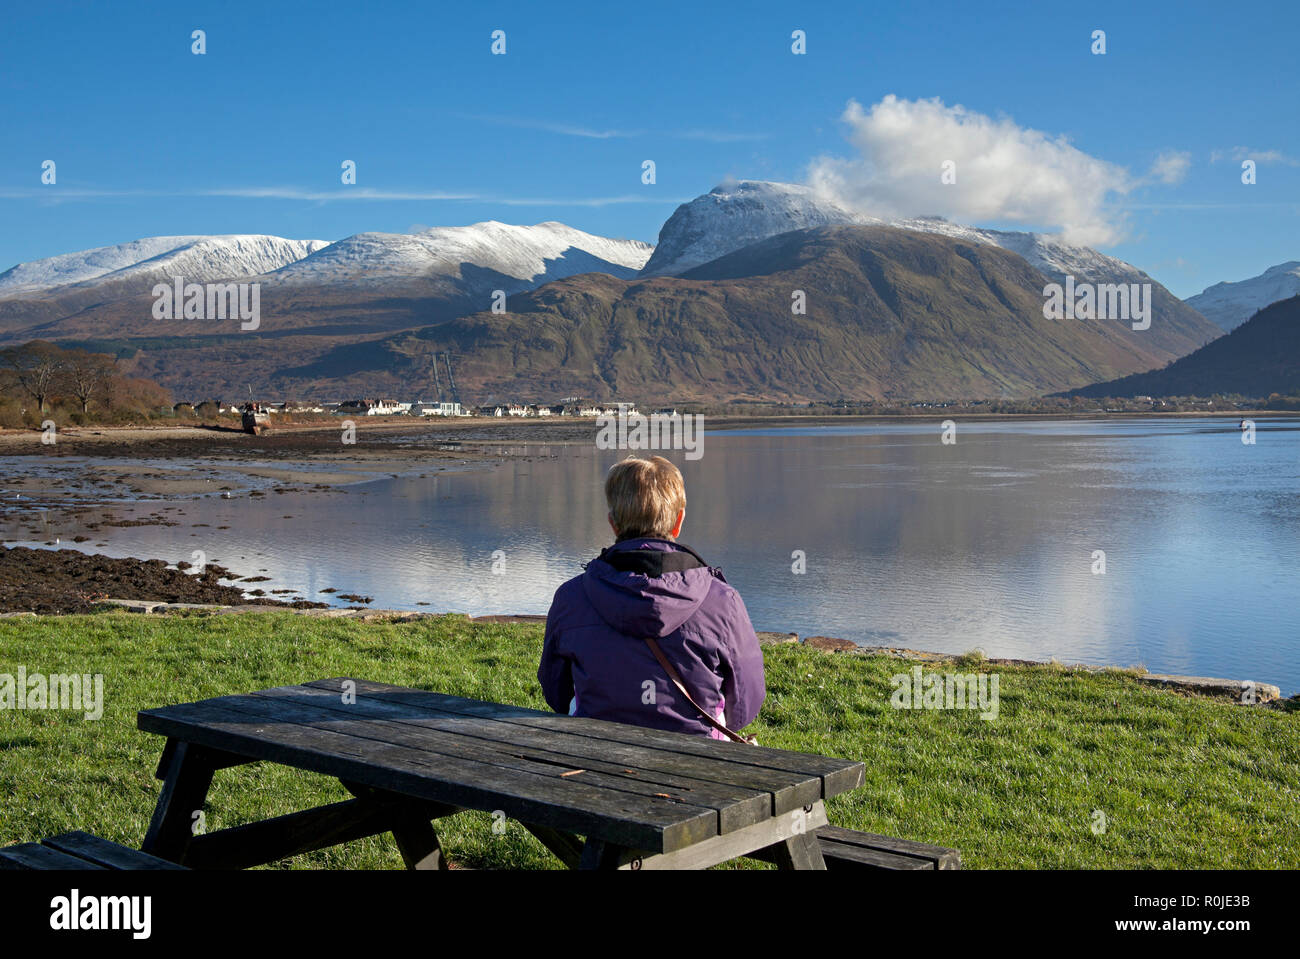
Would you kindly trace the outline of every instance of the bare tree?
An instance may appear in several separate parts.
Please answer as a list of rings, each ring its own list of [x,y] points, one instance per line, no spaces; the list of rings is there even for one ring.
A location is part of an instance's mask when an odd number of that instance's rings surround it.
[[[63,351],[51,343],[37,340],[18,347],[9,348],[0,353],[0,358],[15,372],[16,378],[21,387],[37,401],[42,414],[46,412],[46,402],[55,389],[63,370]]]
[[[89,403],[92,398],[105,391],[109,380],[116,370],[116,359],[109,354],[93,353],[83,350],[71,350],[64,353],[65,376],[68,384],[68,390],[80,401],[83,414],[88,412]]]

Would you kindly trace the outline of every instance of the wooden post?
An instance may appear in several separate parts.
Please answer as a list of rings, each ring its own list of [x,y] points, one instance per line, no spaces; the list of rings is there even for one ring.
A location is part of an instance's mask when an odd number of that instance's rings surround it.
[[[169,740],[162,757],[166,765],[164,783],[141,851],[183,865],[186,851],[193,836],[193,814],[203,808],[216,765],[204,749],[185,742]]]

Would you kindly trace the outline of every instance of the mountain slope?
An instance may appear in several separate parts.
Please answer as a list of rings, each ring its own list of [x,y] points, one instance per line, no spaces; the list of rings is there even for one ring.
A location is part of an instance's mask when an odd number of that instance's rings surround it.
[[[1225,331],[1233,330],[1265,306],[1300,293],[1300,261],[1292,261],[1271,267],[1259,276],[1236,282],[1222,282],[1209,287],[1201,293],[1188,298],[1185,302]]]
[[[835,224],[872,224],[936,234],[971,243],[996,246],[1020,255],[1053,282],[1062,282],[1068,273],[1078,282],[1105,283],[1151,283],[1153,304],[1151,329],[1146,332],[1159,350],[1182,355],[1220,335],[1220,330],[1142,271],[1125,262],[1086,247],[1069,246],[1050,235],[981,229],[952,223],[937,217],[921,217],[887,222],[846,210],[824,199],[805,186],[761,181],[743,181],[720,187],[679,207],[661,229],[657,245],[642,275],[680,275],[708,261],[789,229]]]
[[[1096,397],[1165,396],[1209,396],[1216,393],[1266,397],[1273,393],[1300,395],[1300,294],[1266,307],[1228,334],[1163,368],[1075,390],[1076,395]]]
[[[469,400],[551,399],[558,395],[686,400],[990,397],[1035,395],[1158,364],[1173,357],[1121,321],[1047,321],[1042,314],[1044,277],[1020,256],[990,245],[888,227],[829,226],[780,234],[688,271],[685,275],[625,281],[598,274],[568,278],[510,298],[507,313],[478,312],[439,326],[376,340],[363,353],[340,350],[316,363],[281,371],[276,388],[289,393],[321,380],[393,384],[419,382],[431,351],[451,350],[456,356],[457,380]],[[792,293],[800,289],[807,295],[807,315],[792,314]]]

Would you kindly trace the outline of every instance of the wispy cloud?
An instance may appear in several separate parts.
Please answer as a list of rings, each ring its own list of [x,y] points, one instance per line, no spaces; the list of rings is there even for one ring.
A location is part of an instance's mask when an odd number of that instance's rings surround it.
[[[669,197],[647,193],[645,194],[628,194],[606,197],[568,198],[548,198],[542,197],[534,198],[488,196],[481,198],[487,202],[497,203],[508,206],[560,206],[595,207],[624,204],[679,204],[688,202],[694,197]]]
[[[459,118],[497,125],[525,129],[533,129],[568,136],[595,139],[629,138],[642,135],[642,131],[632,131],[613,129],[595,129],[583,126],[525,118],[489,115],[469,114],[459,114]]]
[[[768,139],[770,134],[706,129],[691,129],[664,131],[633,129],[601,129],[566,123],[527,118],[493,115],[471,114],[457,114],[458,118],[508,127],[537,130],[561,135],[593,139],[636,138],[649,136],[719,143],[750,142]]]
[[[396,201],[462,201],[483,199],[479,194],[438,191],[395,191],[351,186],[328,191],[308,190],[291,187],[272,187],[244,187],[201,190],[191,194],[178,194],[196,196],[281,199],[315,201],[319,202],[369,200]]]
[[[1253,160],[1258,165],[1275,165],[1300,166],[1300,161],[1273,149],[1253,149],[1242,146],[1237,146],[1227,150],[1213,150],[1210,156],[1210,163],[1217,163],[1225,159],[1229,159],[1239,163],[1246,160]]]
[[[651,191],[610,196],[580,197],[535,197],[502,195],[490,193],[406,190],[381,190],[369,188],[347,187],[326,191],[283,186],[220,188],[196,190],[114,190],[69,188],[50,186],[13,190],[0,189],[0,199],[37,200],[52,202],[124,198],[235,198],[285,200],[323,203],[341,201],[351,202],[362,201],[384,202],[403,201],[470,201],[510,206],[549,206],[594,207],[624,204],[677,204],[689,201],[690,197],[670,197]]]
[[[1150,176],[1161,183],[1168,184],[1177,184],[1185,178],[1191,165],[1191,153],[1184,151],[1176,151],[1168,150],[1160,153],[1152,164]]]
[[[1300,211],[1300,201],[1254,202],[1242,202],[1228,203],[1218,202],[1210,203],[1188,202],[1129,202],[1125,201],[1116,205],[1126,210],[1156,210],[1177,209],[1200,210],[1227,210],[1249,208],[1276,209],[1285,209],[1294,208]]]

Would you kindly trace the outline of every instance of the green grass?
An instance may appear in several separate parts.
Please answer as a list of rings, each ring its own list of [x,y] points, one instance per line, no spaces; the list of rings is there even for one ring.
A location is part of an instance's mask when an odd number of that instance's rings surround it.
[[[975,712],[892,709],[890,678],[914,664],[886,657],[836,655],[784,644],[766,649],[768,698],[754,730],[764,745],[859,759],[867,765],[865,787],[828,802],[830,818],[839,825],[956,847],[967,868],[1296,867],[1300,862],[1300,713],[1185,697],[1143,686],[1128,674],[1073,671],[1057,667],[1000,667],[1000,713],[995,721],[982,721]],[[138,710],[342,674],[545,709],[534,675],[542,637],[538,627],[472,623],[460,616],[404,624],[355,622],[280,615],[154,617],[117,613],[0,621],[0,672],[103,673],[105,686],[104,718],[91,723],[72,711],[0,711],[0,846],[76,828],[138,847],[161,785],[153,777],[163,740],[134,728]],[[209,831],[347,797],[338,783],[269,764],[219,771],[205,810]],[[496,836],[488,814],[466,812],[442,821],[439,834],[452,861],[477,868],[555,868],[559,864],[515,822]],[[299,857],[281,866],[314,868],[399,868],[402,862],[389,835]],[[1106,817],[1105,832],[1093,833],[1095,809]],[[967,670],[993,671],[993,666],[972,661]]]

